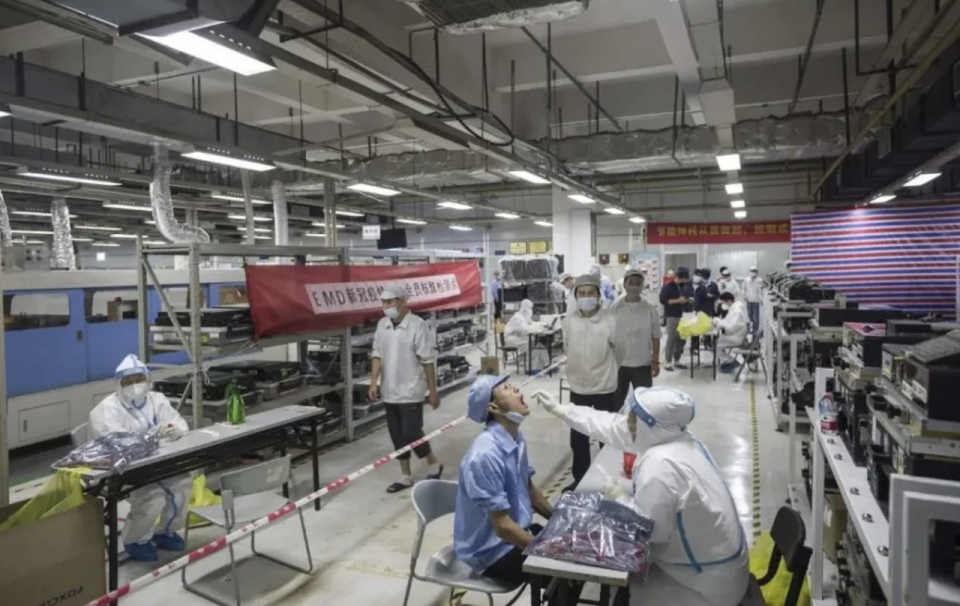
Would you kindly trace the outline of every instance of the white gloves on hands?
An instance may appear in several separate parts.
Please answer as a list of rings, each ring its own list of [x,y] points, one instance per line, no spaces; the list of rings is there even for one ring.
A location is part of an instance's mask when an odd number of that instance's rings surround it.
[[[172,423],[169,423],[164,426],[160,427],[159,432],[160,438],[171,441],[175,441],[181,438],[183,434],[179,428]]]
[[[543,408],[549,413],[562,418],[565,416],[564,411],[564,407],[558,403],[554,395],[544,390],[539,390],[533,394],[533,398],[538,401]]]
[[[627,495],[626,491],[617,479],[612,477],[601,467],[599,469],[605,478],[604,481],[603,493],[605,498],[611,500],[616,501]]]

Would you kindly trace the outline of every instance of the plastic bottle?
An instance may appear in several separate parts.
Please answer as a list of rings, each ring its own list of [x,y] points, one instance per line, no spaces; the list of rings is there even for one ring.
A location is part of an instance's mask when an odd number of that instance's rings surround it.
[[[227,423],[234,425],[239,425],[245,423],[245,406],[244,401],[234,380],[229,385],[227,391]]]
[[[830,435],[836,434],[838,426],[837,415],[837,407],[833,399],[832,393],[825,393],[818,403],[818,409],[820,421],[820,428],[822,433]]]

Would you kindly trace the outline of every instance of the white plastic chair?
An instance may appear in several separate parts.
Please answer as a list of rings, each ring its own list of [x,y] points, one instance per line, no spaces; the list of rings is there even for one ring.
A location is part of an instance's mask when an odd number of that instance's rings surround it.
[[[414,507],[418,516],[418,528],[410,565],[410,570],[403,605],[408,605],[413,579],[450,588],[450,598],[452,602],[456,588],[483,593],[487,595],[490,606],[494,606],[493,595],[518,591],[506,606],[511,606],[522,594],[527,584],[508,585],[477,573],[456,557],[453,545],[447,545],[430,557],[422,576],[417,573],[416,569],[426,528],[431,523],[437,519],[454,512],[458,487],[456,482],[440,480],[426,480],[417,483],[413,488],[412,497]]]
[[[276,492],[286,484],[292,496],[294,489],[291,481],[291,461],[289,457],[283,457],[237,471],[225,474],[221,478],[221,504],[190,509],[190,513],[226,530],[228,534],[237,526],[256,520],[288,504],[291,501]],[[314,567],[302,509],[297,509],[300,520],[308,566],[304,568],[257,551],[255,545],[255,532],[250,532],[251,546],[254,555],[299,572],[310,574]],[[184,588],[197,595],[222,606],[230,605],[188,583],[186,576],[187,566],[181,570],[181,579]],[[241,606],[240,588],[233,545],[228,545],[234,589],[236,606]],[[189,538],[189,523],[185,530],[184,542]]]
[[[75,447],[79,447],[86,443],[89,439],[90,430],[89,423],[84,423],[71,430],[71,436],[72,442]]]

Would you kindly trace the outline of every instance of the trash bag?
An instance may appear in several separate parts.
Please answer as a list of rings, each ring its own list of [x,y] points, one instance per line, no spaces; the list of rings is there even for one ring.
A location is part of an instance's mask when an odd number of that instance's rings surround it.
[[[97,437],[76,448],[54,465],[57,469],[83,467],[100,470],[122,470],[131,463],[151,455],[158,449],[160,441],[159,435],[152,431],[145,433],[116,432]]]
[[[698,312],[695,316],[685,315],[678,324],[678,332],[681,339],[687,340],[694,336],[701,336],[709,333],[712,329],[712,319],[703,312]]]
[[[198,475],[193,480],[190,504],[191,509],[221,504],[221,498],[207,487],[205,475]],[[191,513],[188,519],[188,525],[192,528],[209,525],[209,522]]]
[[[11,516],[0,524],[0,532],[35,522],[50,516],[83,506],[85,502],[81,480],[82,469],[63,469],[55,472],[47,481],[38,493]]]
[[[653,530],[654,522],[623,505],[605,498],[599,493],[570,493],[561,496],[545,528],[525,550],[525,555],[545,557],[628,572],[641,578],[647,573],[649,555],[649,539]]]
[[[749,553],[750,572],[758,579],[762,578],[766,575],[774,545],[774,541],[769,533],[765,533],[757,537]],[[760,588],[766,604],[784,604],[793,575],[787,571],[785,560],[781,560],[777,574],[771,582]],[[811,601],[809,587],[807,580],[805,580],[799,596],[797,606],[811,606]]]

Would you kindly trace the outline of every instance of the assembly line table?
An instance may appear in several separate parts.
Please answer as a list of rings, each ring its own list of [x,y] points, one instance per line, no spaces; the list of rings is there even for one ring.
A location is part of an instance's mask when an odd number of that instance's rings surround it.
[[[545,348],[549,359],[549,363],[552,363],[554,356],[555,341],[558,334],[562,335],[562,329],[558,327],[528,333],[528,349],[526,359],[526,370],[529,375],[533,371],[532,364],[533,354],[535,347],[539,345]]]
[[[718,368],[717,351],[717,343],[718,339],[721,334],[719,330],[713,330],[706,334],[697,336],[695,341],[691,337],[690,350],[690,377],[694,379],[694,369],[700,366],[700,340],[704,337],[710,337],[712,348],[712,376],[714,381],[716,381]]]
[[[132,463],[121,471],[105,470],[90,470],[82,475],[85,491],[105,500],[108,550],[108,591],[116,590],[119,580],[119,560],[118,503],[136,489],[166,479],[201,469],[206,465],[270,447],[279,447],[284,454],[293,434],[294,427],[307,425],[310,430],[310,450],[312,458],[312,476],[314,491],[320,490],[318,434],[319,417],[325,412],[323,408],[297,405],[288,405],[271,410],[249,415],[243,425],[233,426],[218,424],[190,431],[179,440],[161,443],[159,450],[151,456]],[[321,503],[317,500],[314,507],[319,510]]]

